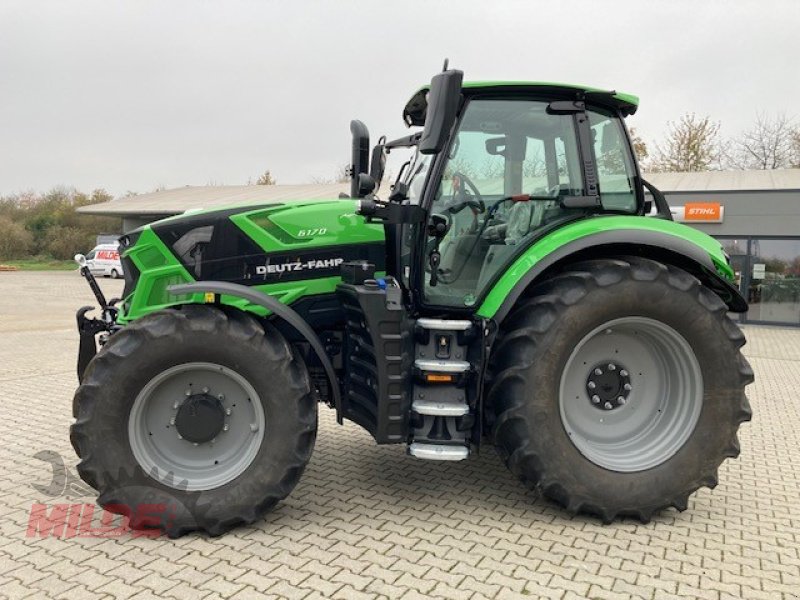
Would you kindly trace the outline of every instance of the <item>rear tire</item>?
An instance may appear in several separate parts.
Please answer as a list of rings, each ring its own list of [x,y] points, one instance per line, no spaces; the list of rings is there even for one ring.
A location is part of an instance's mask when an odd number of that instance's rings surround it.
[[[180,310],[164,310],[139,319],[113,335],[89,365],[72,407],[77,420],[71,429],[71,441],[80,459],[77,470],[84,481],[99,491],[98,503],[109,511],[129,516],[132,529],[161,529],[173,538],[197,529],[217,536],[236,526],[254,522],[292,491],[310,458],[316,437],[317,413],[306,367],[277,330],[242,313],[230,313],[208,306],[187,306]]]
[[[117,279],[119,278],[119,274],[117,270],[116,269],[112,269],[110,273],[110,277],[113,279]]]
[[[599,516],[605,523],[629,514],[646,523],[656,511],[671,506],[684,511],[690,495],[700,487],[717,485],[717,469],[725,458],[739,456],[738,426],[752,416],[743,388],[754,380],[752,370],[739,351],[746,339],[727,315],[726,305],[694,277],[676,267],[641,258],[627,257],[617,260],[594,260],[579,264],[537,286],[504,321],[491,358],[492,382],[486,398],[493,418],[493,435],[498,451],[513,474],[574,514],[582,511]]]

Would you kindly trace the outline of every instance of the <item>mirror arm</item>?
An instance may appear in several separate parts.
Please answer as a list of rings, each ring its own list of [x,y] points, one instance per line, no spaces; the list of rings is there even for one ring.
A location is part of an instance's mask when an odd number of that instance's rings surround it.
[[[356,213],[365,217],[368,223],[377,221],[387,224],[408,224],[425,222],[426,217],[426,211],[419,206],[407,204],[401,204],[394,202],[387,203],[381,202],[368,198],[363,198],[358,201]]]

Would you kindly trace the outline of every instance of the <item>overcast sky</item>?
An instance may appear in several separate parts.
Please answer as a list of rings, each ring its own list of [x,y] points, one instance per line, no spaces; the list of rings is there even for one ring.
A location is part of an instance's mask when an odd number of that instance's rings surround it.
[[[517,2],[500,0],[319,2],[305,1],[121,1],[49,2],[0,0],[0,195],[65,185],[88,191],[101,186],[116,195],[184,185],[243,184],[269,167],[280,184],[331,176],[349,157],[349,119],[364,119],[374,137],[405,135],[400,112],[411,93],[440,69],[444,56],[469,79],[517,79],[579,83],[634,93],[641,97],[640,112],[629,120],[649,142],[658,138],[668,121],[690,110],[722,122],[724,134],[732,135],[751,124],[758,110],[800,116],[800,0],[658,1]]]

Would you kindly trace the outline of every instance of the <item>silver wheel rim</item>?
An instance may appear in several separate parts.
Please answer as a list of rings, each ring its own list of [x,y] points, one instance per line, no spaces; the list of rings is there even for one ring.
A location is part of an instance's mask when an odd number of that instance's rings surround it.
[[[635,472],[652,468],[668,460],[685,444],[696,426],[702,408],[703,384],[699,363],[689,343],[676,331],[664,323],[644,317],[626,317],[611,321],[593,330],[578,343],[566,363],[560,382],[559,406],[562,423],[573,444],[587,459],[601,467],[618,472]]]
[[[194,362],[175,366],[158,374],[137,395],[129,416],[128,427],[130,445],[136,461],[148,475],[169,487],[190,491],[214,489],[230,482],[243,473],[254,460],[263,441],[265,417],[259,396],[246,379],[232,369],[212,363]],[[222,411],[219,433],[211,440],[198,443],[181,436],[176,419],[187,400],[202,395],[215,399]]]

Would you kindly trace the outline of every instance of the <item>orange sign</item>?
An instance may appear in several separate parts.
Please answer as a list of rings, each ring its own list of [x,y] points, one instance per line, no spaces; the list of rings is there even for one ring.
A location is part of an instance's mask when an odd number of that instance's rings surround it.
[[[721,221],[722,215],[722,208],[720,203],[714,202],[698,202],[694,203],[686,203],[684,207],[684,220],[689,221],[712,221],[717,222]]]

